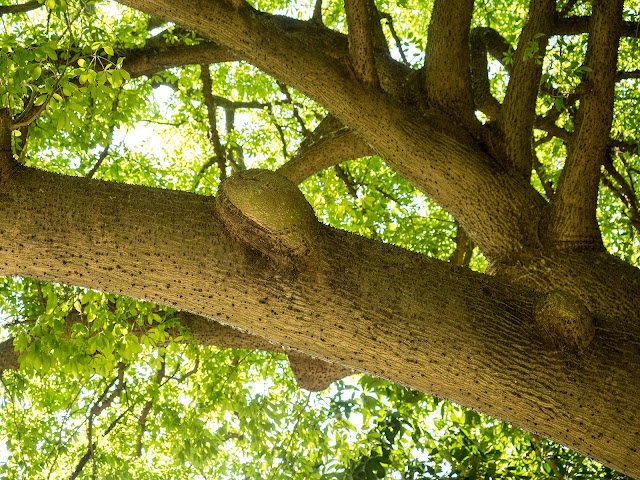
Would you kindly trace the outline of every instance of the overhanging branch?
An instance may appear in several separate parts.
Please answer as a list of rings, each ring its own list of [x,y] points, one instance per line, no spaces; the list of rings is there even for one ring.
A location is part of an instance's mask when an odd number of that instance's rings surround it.
[[[0,183],[1,199],[9,208],[0,209],[0,274],[27,276],[128,295],[198,313],[322,359],[431,393],[541,433],[568,446],[586,451],[627,473],[640,474],[637,454],[629,447],[637,445],[640,417],[629,415],[620,419],[620,411],[633,412],[637,402],[636,382],[640,374],[640,353],[631,340],[640,338],[640,318],[607,318],[607,310],[598,313],[597,333],[577,368],[570,367],[562,354],[549,346],[537,330],[534,307],[538,292],[393,247],[317,224],[296,223],[294,231],[312,227],[314,234],[289,236],[279,222],[292,217],[255,213],[263,239],[250,235],[251,222],[246,225],[218,200],[188,193],[56,175],[22,167]],[[282,203],[282,212],[302,212],[290,193],[246,187],[264,202]],[[280,249],[296,248],[294,256],[286,260],[273,249],[262,255],[264,244],[281,239]],[[598,372],[615,372],[615,381],[603,390]],[[624,312],[640,312],[637,298],[625,298],[637,304]],[[306,250],[298,247],[299,238],[307,238]],[[281,235],[269,228],[283,228]]]
[[[473,0],[436,0],[433,7],[428,32],[428,40],[425,53],[424,77],[426,92],[430,103],[446,111],[467,122],[474,119],[469,62],[469,33],[474,4]]]
[[[504,134],[504,148],[509,167],[517,174],[526,179],[530,177],[533,161],[533,128],[536,112],[536,104],[542,71],[542,63],[548,41],[548,36],[552,27],[556,4],[555,0],[531,0],[528,16],[519,39],[513,62],[514,63],[498,122],[499,127]]]
[[[623,1],[617,0],[613,2],[593,1],[592,21],[585,61],[585,65],[591,69],[585,76],[581,101],[576,120],[575,132],[568,147],[568,155],[551,206],[546,237],[546,241],[560,248],[603,248],[599,228],[596,217],[596,210],[601,167],[608,147],[610,130],[612,122],[616,75],[616,68]]]
[[[308,137],[306,137],[293,157],[277,170],[278,172],[297,184],[316,173],[337,164],[350,160],[374,154],[373,150],[358,135],[329,114]]]

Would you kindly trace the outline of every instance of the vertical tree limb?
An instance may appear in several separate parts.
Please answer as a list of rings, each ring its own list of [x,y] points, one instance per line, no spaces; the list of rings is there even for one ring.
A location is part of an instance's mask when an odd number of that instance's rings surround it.
[[[488,121],[494,121],[498,119],[500,113],[501,105],[491,92],[488,74],[488,64],[487,57],[489,36],[494,34],[500,37],[498,33],[494,30],[486,27],[476,27],[470,33],[469,44],[471,84],[474,108],[480,111],[486,116]]]
[[[381,26],[379,13],[373,0],[345,0],[344,4],[347,18],[349,47],[351,63],[357,77],[365,85],[374,87],[378,86],[379,82],[375,62],[376,53],[380,51],[388,51],[386,41]]]
[[[470,71],[469,66],[469,32],[473,9],[473,0],[435,0],[428,32],[428,40],[425,53],[424,76],[425,85],[429,101],[444,110],[450,111],[455,115],[466,120],[474,119],[473,108]]]
[[[519,39],[517,49],[514,56],[514,64],[498,123],[500,128],[504,135],[504,153],[509,166],[512,170],[526,179],[530,176],[533,160],[533,127],[536,111],[536,103],[542,71],[542,62],[548,41],[548,37],[552,29],[555,10],[555,0],[531,0],[528,16]]]
[[[597,199],[600,176],[600,168],[606,156],[613,113],[618,45],[620,35],[623,0],[594,0],[593,10],[585,64],[591,70],[587,72],[583,81],[584,91],[576,119],[575,132],[568,147],[568,155],[551,206],[546,241],[559,248],[577,248],[581,247],[602,248],[602,242],[596,216]]]
[[[209,139],[213,146],[216,159],[219,169],[220,180],[226,179],[226,163],[225,152],[223,147],[217,130],[216,105],[212,92],[212,81],[209,69],[209,65],[201,65],[201,78],[203,86],[203,92],[204,100],[207,110],[207,115],[209,123]]]

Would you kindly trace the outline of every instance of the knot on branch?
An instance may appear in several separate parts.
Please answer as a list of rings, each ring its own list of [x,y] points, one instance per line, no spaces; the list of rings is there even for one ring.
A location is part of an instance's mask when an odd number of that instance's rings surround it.
[[[575,357],[581,356],[590,344],[595,336],[595,327],[593,317],[583,302],[576,296],[564,291],[553,291],[536,300],[534,316],[536,327],[541,338],[563,353]]]
[[[218,191],[217,202],[220,217],[230,233],[246,244],[273,259],[279,259],[304,256],[311,250],[319,231],[319,223],[312,208],[295,184],[280,174],[267,170],[252,169],[237,173],[221,183]]]
[[[348,368],[333,364],[301,353],[289,352],[288,357],[290,366],[298,387],[314,392],[325,390],[333,383],[345,377],[353,374],[354,372]]]

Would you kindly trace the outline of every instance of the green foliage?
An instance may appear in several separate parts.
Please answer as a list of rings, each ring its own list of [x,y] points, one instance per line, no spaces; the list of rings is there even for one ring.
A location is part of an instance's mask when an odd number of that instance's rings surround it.
[[[138,300],[26,279],[5,278],[0,283],[5,338],[13,338],[21,369],[3,371],[0,416],[0,477],[10,479],[69,478],[87,453],[91,457],[78,477],[155,479],[228,478],[373,479],[623,478],[618,474],[536,436],[424,394],[366,376],[347,379],[316,395],[298,391],[284,356],[256,351],[225,350],[195,345],[173,311]],[[176,68],[132,80],[122,64],[129,50],[143,46],[150,18],[112,3],[46,0],[43,7],[26,14],[4,16],[0,45],[0,106],[9,108],[15,117],[47,105],[28,133],[14,140],[23,163],[51,171],[110,180],[214,195],[221,173],[208,161],[216,151],[207,136],[209,129],[199,65]],[[445,260],[454,253],[456,226],[448,214],[428,200],[374,155],[318,173],[305,181],[301,188],[322,222]],[[247,63],[237,62],[210,66],[214,94],[233,105],[234,117],[221,102],[216,108],[218,135],[229,158],[226,174],[245,167],[276,168],[292,156],[307,130],[313,130],[325,112],[297,91],[285,88]],[[583,65],[586,36],[552,37],[543,60],[536,40],[529,44],[524,56],[543,63],[545,87],[537,103],[540,116],[558,111],[560,125],[572,132],[576,105],[568,102],[589,67]],[[416,69],[422,61],[431,3],[420,0],[377,1],[380,10],[392,15],[403,52]],[[607,247],[626,261],[638,265],[640,255],[628,204],[603,185],[598,213]],[[476,1],[473,26],[492,26],[514,46],[526,12],[525,2]],[[628,114],[640,99],[636,81],[619,82],[613,133],[621,140],[638,137],[638,118]],[[562,142],[536,131],[542,174],[532,176],[532,183],[543,193],[543,180],[556,186],[565,151]],[[314,3],[262,0],[253,5],[267,11],[308,18]],[[638,151],[616,151],[613,160],[637,191]],[[324,20],[329,28],[345,31],[343,3],[333,0],[324,2]],[[620,68],[639,69],[638,39],[624,39],[620,51]],[[505,67],[494,62],[491,67],[492,93],[502,99],[508,78]],[[169,44],[194,44],[202,40],[171,26],[164,40]],[[487,263],[476,251],[470,267],[482,271]],[[396,45],[385,27],[391,45]]]

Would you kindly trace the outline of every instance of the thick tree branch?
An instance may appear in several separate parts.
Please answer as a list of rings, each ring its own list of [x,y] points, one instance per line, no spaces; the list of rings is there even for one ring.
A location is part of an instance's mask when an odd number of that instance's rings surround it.
[[[376,57],[380,54],[388,53],[388,49],[380,21],[380,16],[373,0],[344,0],[348,29],[349,48],[351,64],[358,79],[366,86],[376,87],[379,83],[376,65]]]
[[[429,102],[445,111],[449,112],[465,121],[470,121],[474,119],[470,71],[469,66],[469,33],[474,1],[470,0],[436,0],[432,11],[428,34],[428,40],[425,53],[424,74],[425,86]]]
[[[309,136],[305,138],[297,151],[291,159],[278,169],[278,172],[297,184],[316,173],[332,166],[346,161],[371,155],[375,152],[358,135],[329,114]]]
[[[542,71],[542,61],[544,57],[550,31],[552,27],[556,5],[555,0],[531,0],[529,8],[528,16],[520,36],[514,57],[514,63],[498,122],[499,127],[504,135],[504,151],[510,168],[517,174],[526,179],[530,177],[533,161],[533,126],[536,114],[536,103]]]
[[[259,350],[287,355],[298,386],[311,391],[320,391],[326,389],[330,384],[347,376],[353,374],[352,370],[333,363],[328,362],[299,353],[284,345],[269,341],[261,337],[219,323],[202,316],[180,311],[177,315],[181,325],[188,329],[192,338],[184,341],[188,343],[194,342],[203,346],[212,346],[220,348],[233,348],[251,350]],[[15,350],[13,337],[0,343],[0,373],[4,370],[15,370],[19,368],[19,356],[23,353]],[[74,311],[66,317],[64,328],[66,336],[70,334],[72,325],[79,322],[91,328],[85,317]],[[133,335],[140,337],[148,332],[154,325],[135,325],[129,330]],[[170,330],[170,335],[178,335],[178,331]]]
[[[7,14],[22,13],[30,11],[44,6],[45,5],[37,0],[32,0],[22,4],[10,5],[6,5],[0,6],[0,16]]]
[[[553,35],[577,35],[590,32],[591,17],[587,16],[572,16],[570,17],[562,17],[556,19],[552,32]],[[640,22],[626,21],[620,23],[620,36],[625,37],[637,38],[640,37]]]
[[[582,96],[576,120],[575,132],[568,147],[568,155],[550,208],[548,231],[544,233],[551,244],[560,248],[578,248],[582,247],[603,248],[596,216],[596,211],[601,165],[606,155],[612,121],[617,57],[623,1],[619,0],[614,1],[594,0],[592,22],[585,61],[585,65],[591,69],[585,76],[584,85],[586,91]]]
[[[125,59],[122,66],[132,77],[138,77],[144,75],[150,76],[166,69],[193,64],[213,64],[241,60],[240,56],[232,51],[213,42],[205,42],[198,45],[169,45],[151,48],[147,47],[124,53]]]
[[[366,132],[366,140],[390,166],[450,212],[464,227],[484,254],[493,259],[507,256],[536,240],[535,225],[545,202],[528,183],[499,170],[483,149],[470,135],[451,125],[450,119],[442,115],[423,113],[414,105],[402,104],[390,95],[364,88],[361,82],[356,80],[342,61],[323,53],[324,49],[318,48],[319,38],[338,38],[313,24],[256,12],[249,9],[235,10],[221,0],[189,0],[176,10],[170,0],[126,0],[125,4],[168,18],[241,54],[246,60],[313,99],[358,133]],[[480,205],[492,222],[477,216]],[[393,71],[404,71],[405,67],[396,62]]]
[[[532,430],[583,451],[627,473],[640,475],[640,463],[635,449],[640,440],[640,417],[619,412],[636,412],[640,354],[635,343],[640,337],[640,305],[637,295],[640,273],[628,265],[616,266],[620,274],[601,279],[599,264],[613,261],[604,254],[594,254],[579,273],[570,254],[545,259],[545,272],[550,268],[581,291],[602,292],[584,298],[596,317],[597,334],[591,343],[580,346],[579,368],[572,368],[562,352],[549,345],[539,330],[533,303],[541,297],[538,292],[390,246],[317,224],[308,216],[310,207],[271,173],[268,183],[254,185],[251,175],[228,179],[219,199],[181,192],[62,176],[22,167],[0,183],[0,197],[7,208],[0,209],[0,273],[66,283],[142,298],[210,317],[307,354],[446,398]],[[605,294],[612,285],[629,291],[612,300]],[[280,209],[251,210],[251,205],[281,205]],[[602,388],[602,371],[612,376],[607,389]],[[246,224],[236,211],[247,212],[254,220]],[[262,217],[261,210],[282,213]],[[284,258],[280,252],[294,252]]]

